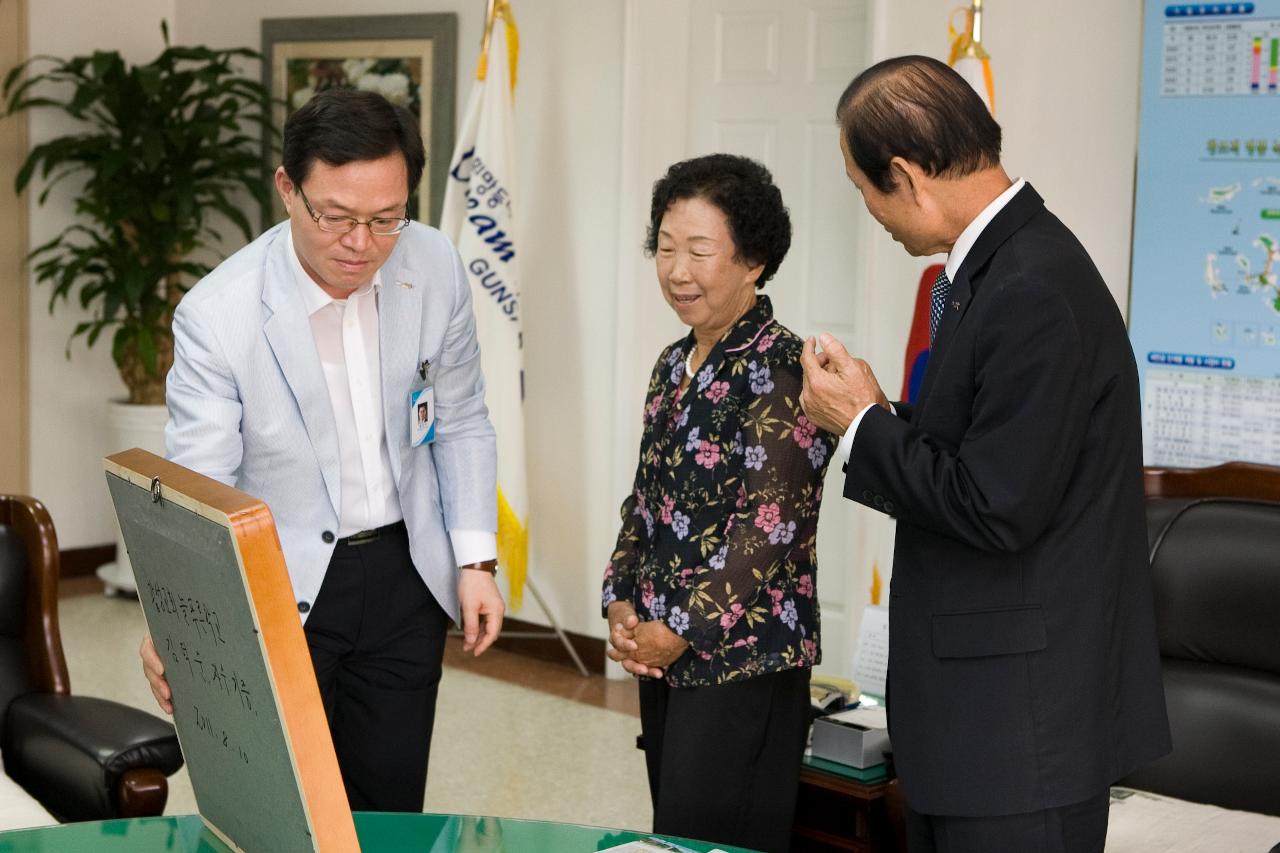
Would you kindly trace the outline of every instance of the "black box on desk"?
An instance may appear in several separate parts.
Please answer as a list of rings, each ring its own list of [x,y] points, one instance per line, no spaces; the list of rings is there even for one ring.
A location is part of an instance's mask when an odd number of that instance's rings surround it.
[[[853,709],[815,719],[813,724],[812,741],[812,754],[816,757],[859,768],[864,768],[883,763],[885,759],[884,754],[890,747],[887,729],[866,724],[858,719],[865,716],[864,709]]]

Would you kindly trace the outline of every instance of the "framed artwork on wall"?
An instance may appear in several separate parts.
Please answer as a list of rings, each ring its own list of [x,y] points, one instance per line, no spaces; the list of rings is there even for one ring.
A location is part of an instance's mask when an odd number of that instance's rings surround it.
[[[358,88],[377,91],[418,118],[428,158],[420,185],[410,196],[409,217],[435,225],[439,220],[447,169],[454,139],[457,23],[456,14],[430,14],[263,19],[262,26],[263,81],[273,100],[272,124],[280,132],[289,114],[307,102],[317,92],[332,88]],[[269,139],[264,141],[264,167],[270,175],[279,163],[279,152]],[[284,219],[285,213],[278,199],[273,196],[272,210],[263,212],[267,224]]]

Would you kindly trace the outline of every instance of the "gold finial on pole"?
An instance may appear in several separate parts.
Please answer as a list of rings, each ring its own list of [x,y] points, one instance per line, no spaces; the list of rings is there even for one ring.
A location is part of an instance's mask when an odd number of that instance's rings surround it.
[[[990,57],[982,42],[982,26],[983,0],[970,0],[970,5],[957,7],[952,11],[948,26],[951,43],[948,64],[957,70],[970,84],[984,101],[994,115],[995,109],[995,90],[990,64]],[[955,23],[957,15],[961,16],[962,26],[958,29]]]
[[[512,92],[515,91],[518,60],[518,35],[510,3],[506,0],[486,0],[486,20],[481,45],[481,51],[477,67],[476,79],[482,81],[486,79],[489,53],[492,42],[492,34],[499,18],[503,19],[505,27],[506,45]]]
[[[949,24],[949,36],[952,44],[948,64],[954,66],[957,60],[964,56],[980,59],[987,59],[989,55],[982,43],[982,0],[971,0],[971,5],[957,7],[953,10]],[[962,28],[957,29],[954,22],[958,13],[963,19]]]

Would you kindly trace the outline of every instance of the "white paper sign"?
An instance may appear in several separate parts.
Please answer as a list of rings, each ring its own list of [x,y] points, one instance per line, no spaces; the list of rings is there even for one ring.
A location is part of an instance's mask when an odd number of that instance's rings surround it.
[[[869,605],[864,610],[855,657],[853,677],[863,692],[882,699],[885,695],[889,642],[888,607]]]

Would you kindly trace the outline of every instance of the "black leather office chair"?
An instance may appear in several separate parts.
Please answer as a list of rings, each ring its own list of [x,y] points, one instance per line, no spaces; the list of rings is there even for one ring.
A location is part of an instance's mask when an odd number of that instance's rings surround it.
[[[1146,469],[1146,484],[1150,550],[1161,656],[1173,741],[1173,753],[1122,780],[1120,784],[1188,800],[1280,816],[1280,468],[1240,463],[1204,469]]]
[[[6,773],[61,821],[90,820],[157,815],[163,812],[168,793],[166,777],[182,766],[182,758],[173,725],[155,716],[112,701],[72,695],[56,617],[59,558],[56,536],[49,514],[40,502],[30,497],[0,495],[0,744]]]

